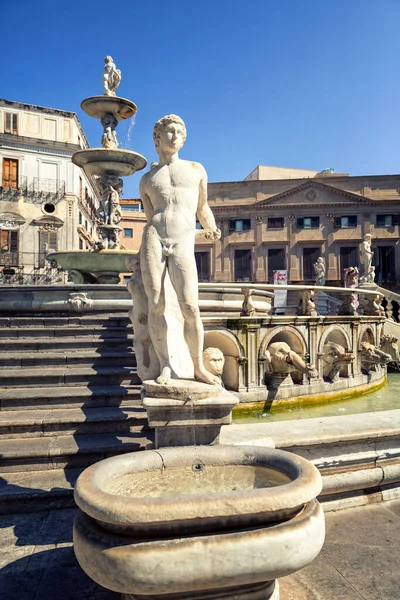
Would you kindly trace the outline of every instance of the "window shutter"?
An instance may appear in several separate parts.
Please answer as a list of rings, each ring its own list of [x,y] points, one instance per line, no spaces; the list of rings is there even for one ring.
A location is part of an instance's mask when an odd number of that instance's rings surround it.
[[[52,251],[53,250],[57,251],[58,239],[58,237],[57,232],[49,232],[49,247]]]
[[[319,217],[312,217],[311,220],[311,224],[313,228],[318,228],[319,226]]]
[[[10,133],[11,131],[11,113],[7,113],[6,111],[5,116],[5,131],[6,133]]]
[[[304,219],[302,218],[297,218],[297,227],[299,228],[303,228],[304,226]]]
[[[17,134],[18,132],[18,116],[17,114],[13,114],[12,117],[12,132],[13,134]]]
[[[13,253],[17,253],[18,251],[18,231],[10,231],[10,252]]]
[[[334,220],[334,227],[336,228],[340,228],[341,226],[341,217],[335,217]]]
[[[393,215],[393,225],[400,225],[400,215]]]
[[[353,227],[357,226],[357,216],[355,215],[353,215],[348,217],[349,221],[349,226]]]

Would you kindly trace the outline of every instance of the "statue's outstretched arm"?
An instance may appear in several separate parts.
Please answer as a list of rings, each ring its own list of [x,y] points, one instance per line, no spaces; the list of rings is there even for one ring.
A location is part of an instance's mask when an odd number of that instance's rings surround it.
[[[204,230],[205,229],[214,231],[220,235],[220,233],[217,229],[214,216],[208,204],[207,199],[207,175],[205,170],[200,164],[199,166],[202,171],[202,177],[199,186],[199,199],[197,211],[197,217]]]

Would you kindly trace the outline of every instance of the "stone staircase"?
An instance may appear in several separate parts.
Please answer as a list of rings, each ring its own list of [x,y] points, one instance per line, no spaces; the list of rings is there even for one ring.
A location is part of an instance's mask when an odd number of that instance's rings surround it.
[[[79,316],[69,315],[23,317],[19,316],[0,317],[0,514],[72,505],[73,501],[72,490],[77,477],[84,468],[97,461],[116,454],[153,447],[153,431],[148,428],[146,414],[140,402],[140,381],[135,370],[135,358],[132,348],[133,332],[125,311],[120,313],[91,313]]]

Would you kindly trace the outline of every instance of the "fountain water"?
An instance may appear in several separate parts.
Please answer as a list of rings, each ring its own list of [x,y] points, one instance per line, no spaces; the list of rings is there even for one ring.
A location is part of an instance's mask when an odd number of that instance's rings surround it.
[[[103,127],[102,148],[92,148],[76,152],[72,158],[73,163],[84,169],[87,174],[96,177],[100,196],[100,205],[98,211],[98,231],[100,239],[95,252],[72,251],[51,253],[47,256],[48,260],[56,262],[69,272],[69,279],[75,283],[93,283],[93,276],[97,283],[119,283],[119,273],[127,271],[126,261],[133,253],[122,248],[119,239],[121,229],[118,225],[122,217],[119,201],[123,186],[122,177],[128,176],[146,167],[147,161],[143,156],[133,151],[119,148],[116,132],[118,121],[133,118],[137,111],[137,107],[132,101],[115,95],[121,78],[121,72],[115,66],[111,56],[106,56],[103,78],[104,95],[87,98],[81,103],[81,107],[87,115],[100,120]]]

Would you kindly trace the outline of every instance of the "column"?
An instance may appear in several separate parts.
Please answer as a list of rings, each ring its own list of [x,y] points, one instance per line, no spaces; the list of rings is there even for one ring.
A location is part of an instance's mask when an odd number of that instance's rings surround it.
[[[260,282],[264,282],[267,280],[266,273],[264,252],[263,243],[262,245],[263,229],[264,225],[262,216],[256,216],[255,241],[255,251],[254,255],[255,259],[255,267],[254,269],[255,281]]]
[[[293,243],[296,238],[295,232],[296,230],[296,215],[289,215],[289,245],[288,268],[288,281],[296,282],[300,281],[300,271],[299,267],[300,263],[300,257],[297,256],[297,252],[295,249],[296,243]]]

